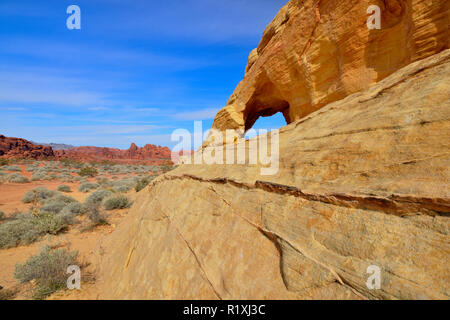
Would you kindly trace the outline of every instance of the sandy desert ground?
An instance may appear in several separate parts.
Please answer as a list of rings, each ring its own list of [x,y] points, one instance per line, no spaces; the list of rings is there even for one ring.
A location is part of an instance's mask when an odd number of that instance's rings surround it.
[[[54,249],[59,248],[78,252],[78,260],[82,265],[82,290],[62,290],[50,295],[47,299],[84,299],[95,282],[96,275],[92,257],[101,240],[115,229],[127,214],[128,208],[105,211],[101,212],[107,216],[107,224],[97,226],[88,230],[83,230],[85,225],[89,224],[89,220],[85,215],[78,216],[76,224],[70,225],[64,230],[55,235],[45,234],[37,241],[28,245],[20,245],[10,248],[0,248],[0,286],[4,288],[0,291],[9,293],[8,299],[32,299],[33,283],[21,284],[14,277],[15,264],[23,264],[32,256],[38,254],[42,246],[49,246]],[[0,185],[0,212],[4,212],[4,218],[0,220],[0,224],[7,223],[20,213],[26,213],[32,210],[33,203],[25,203],[21,200],[27,192],[36,188],[43,187],[57,192],[58,187],[63,184],[70,187],[71,192],[63,194],[74,199],[80,203],[84,203],[87,199],[96,189],[86,192],[79,191],[80,185],[87,182],[96,183],[96,177],[91,177],[77,181],[65,178],[64,182],[59,178],[48,180],[42,180],[32,181],[33,172],[26,170],[32,165],[28,160],[26,164],[19,163],[1,167],[0,171],[4,173],[4,180]],[[105,181],[112,183],[116,179],[116,185],[120,184],[121,179],[138,178],[137,174],[131,172],[136,166],[119,165],[129,173],[102,174],[103,184],[99,188],[105,188]],[[12,183],[7,181],[7,176],[18,173],[26,177],[30,181],[26,183]],[[128,185],[120,194],[125,195],[132,203],[137,193],[132,185]],[[77,169],[69,174],[77,180]],[[156,169],[155,172],[150,171],[148,176],[155,176],[159,173]],[[38,169],[46,166],[45,162],[38,164]],[[64,167],[56,162],[57,170]],[[15,167],[14,172],[6,169],[10,167]],[[141,173],[146,170],[141,167]],[[21,171],[16,170],[18,166]]]

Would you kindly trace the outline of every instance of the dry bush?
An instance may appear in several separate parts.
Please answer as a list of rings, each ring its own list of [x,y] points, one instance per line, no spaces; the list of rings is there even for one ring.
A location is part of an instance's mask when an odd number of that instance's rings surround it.
[[[126,196],[122,195],[113,195],[103,201],[103,206],[106,210],[123,209],[128,208],[130,207],[132,203],[130,201]]]
[[[41,249],[40,254],[30,257],[25,264],[17,264],[15,268],[14,277],[19,280],[20,283],[27,283],[33,280],[36,285],[33,291],[33,299],[44,299],[53,293],[66,287],[66,282],[68,277],[67,272],[67,268],[72,265],[79,265],[77,260],[78,252],[70,252],[64,249],[60,249],[52,250],[50,247],[46,246]]]

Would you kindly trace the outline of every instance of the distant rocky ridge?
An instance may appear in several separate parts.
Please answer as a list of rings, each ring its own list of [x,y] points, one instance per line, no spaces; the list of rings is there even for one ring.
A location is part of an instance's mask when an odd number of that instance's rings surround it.
[[[148,144],[141,148],[132,143],[129,149],[124,149],[88,146],[76,147],[64,144],[36,144],[26,139],[5,137],[4,135],[0,135],[0,157],[7,158],[18,158],[42,160],[45,159],[71,159],[81,161],[109,161],[125,163],[130,163],[165,164],[171,163],[171,150],[167,147],[165,147]]]
[[[65,150],[55,150],[55,154],[57,158],[64,159],[64,158],[85,161],[107,161],[130,162],[141,162],[143,161],[155,163],[160,163],[170,161],[171,157],[171,151],[168,147],[164,147],[148,144],[141,148],[136,145],[137,144],[132,143],[129,149],[124,149],[88,146],[76,147]]]
[[[4,135],[0,135],[0,157],[5,158],[23,158],[40,160],[48,158],[53,158],[55,155],[53,150],[51,147],[42,145],[36,145],[31,142],[24,139],[16,138],[5,137]]]
[[[59,143],[42,143],[31,141],[33,144],[38,145],[48,146],[52,148],[52,149],[56,151],[57,150],[67,150],[75,147],[72,145],[63,144]]]

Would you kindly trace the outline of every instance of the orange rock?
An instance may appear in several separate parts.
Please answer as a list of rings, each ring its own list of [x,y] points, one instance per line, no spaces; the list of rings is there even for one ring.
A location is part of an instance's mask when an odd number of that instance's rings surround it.
[[[16,138],[10,138],[0,135],[0,157],[7,158],[23,158],[40,160],[54,157],[54,153],[51,147],[48,147],[40,145],[36,145],[24,139]]]
[[[266,29],[258,47],[251,52],[245,76],[230,98],[226,106],[216,116],[213,127],[222,131],[229,129],[249,129],[260,116],[269,116],[282,111],[287,123],[293,122],[330,103],[341,99],[351,94],[368,88],[404,66],[449,48],[449,0],[424,1],[420,0],[404,1],[395,0],[323,1],[292,1],[285,5]],[[366,12],[369,5],[378,5],[381,9],[381,30],[368,30],[366,23],[369,16]]]

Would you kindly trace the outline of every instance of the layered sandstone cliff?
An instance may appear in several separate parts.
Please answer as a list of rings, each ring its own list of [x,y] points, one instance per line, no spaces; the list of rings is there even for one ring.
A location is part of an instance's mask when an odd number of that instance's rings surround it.
[[[448,46],[448,1],[378,1],[384,12],[384,25],[388,30],[364,31],[368,1],[289,1],[266,31],[258,49],[252,53],[245,78],[231,98],[228,106],[217,115],[213,126],[221,130],[249,128],[258,116],[283,111],[290,124],[279,131],[279,171],[274,175],[262,176],[260,164],[234,165],[184,165],[156,179],[140,193],[124,223],[101,244],[98,253],[100,263],[98,289],[99,298],[171,299],[448,299],[450,295],[450,192],[447,184],[450,179],[450,50],[445,50]],[[371,265],[381,270],[381,288],[374,289],[367,285]],[[245,143],[247,158],[253,145],[251,139]]]
[[[219,130],[234,129],[248,130],[260,116],[269,116],[282,111],[287,123],[293,122],[330,103],[341,99],[351,94],[368,88],[404,66],[449,48],[449,12],[450,2],[446,0],[353,0],[349,1],[315,0],[292,0],[285,5],[266,29],[258,47],[250,54],[245,76],[232,95],[226,105],[216,116],[213,127]],[[368,29],[366,22],[368,18],[367,9],[370,5],[378,5],[381,10],[381,29]]]

